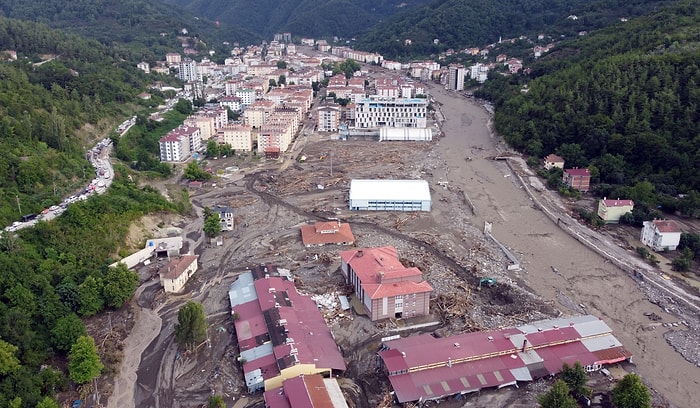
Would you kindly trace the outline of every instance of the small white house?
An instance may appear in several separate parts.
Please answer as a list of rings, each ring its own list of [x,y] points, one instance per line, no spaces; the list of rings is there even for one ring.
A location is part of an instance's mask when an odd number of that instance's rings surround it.
[[[681,231],[677,224],[671,220],[653,220],[653,221],[644,221],[640,241],[641,239],[642,243],[650,247],[656,251],[671,250],[676,250],[677,247],[680,241]]]
[[[166,293],[177,293],[181,292],[188,280],[198,269],[197,255],[185,255],[183,256],[172,260],[162,267],[159,273],[161,283]]]

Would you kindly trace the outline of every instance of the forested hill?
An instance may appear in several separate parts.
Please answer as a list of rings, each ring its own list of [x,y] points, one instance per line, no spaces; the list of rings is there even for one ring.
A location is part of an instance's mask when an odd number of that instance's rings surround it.
[[[437,54],[450,48],[480,47],[484,45],[497,42],[499,38],[514,38],[522,35],[533,36],[542,33],[555,37],[563,36],[575,36],[580,31],[590,31],[611,25],[623,17],[629,18],[646,14],[663,4],[672,3],[668,0],[628,0],[624,1],[608,0],[507,0],[491,1],[469,0],[434,0],[427,5],[410,10],[376,26],[366,34],[358,38],[357,48],[381,53],[387,58],[408,59]],[[405,44],[406,39],[412,40],[410,45]]]
[[[186,8],[196,14],[223,23],[238,26],[257,33],[268,39],[275,33],[290,32],[295,36],[331,36],[348,37],[361,34],[368,29],[398,13],[427,3],[431,0],[255,0],[159,0],[165,3],[172,4]]]
[[[92,376],[100,373],[101,367],[88,343],[86,326],[80,318],[94,315],[106,308],[118,308],[131,297],[138,283],[138,275],[124,267],[108,268],[110,260],[123,244],[130,223],[145,213],[174,210],[176,206],[153,189],[140,189],[123,175],[128,169],[115,163],[115,179],[107,192],[70,205],[63,214],[50,222],[40,221],[32,228],[0,232],[0,407],[59,408],[53,395],[71,390],[70,396],[77,398],[76,384],[91,383]],[[62,200],[65,196],[85,187],[95,174],[85,158],[85,146],[91,146],[91,137],[104,137],[113,127],[116,118],[133,114],[136,97],[153,79],[134,67],[129,52],[54,30],[35,23],[0,18],[0,224],[3,228],[24,213],[35,213]],[[117,341],[98,338],[99,350],[108,369],[113,371],[118,362]],[[17,51],[16,61],[5,50]],[[72,364],[66,364],[69,351]]]
[[[0,65],[0,222],[3,227],[20,218],[18,200],[24,213],[37,212],[59,201],[63,194],[87,182],[91,176],[89,170],[86,176],[83,168],[89,165],[83,155],[88,140],[78,137],[78,129],[89,127],[98,129],[104,119],[112,120],[114,116],[126,117],[125,105],[137,99],[136,95],[144,90],[149,80],[146,74],[136,69],[129,53],[72,35],[67,35],[35,23],[0,18],[0,50],[14,50],[19,58],[14,62],[4,53]]]
[[[135,0],[35,0],[31,1],[17,0],[3,0],[0,4],[0,12],[6,17],[43,23],[50,27],[96,39],[105,44],[119,43],[129,45],[132,50],[136,50],[144,55],[143,60],[152,61],[163,58],[164,54],[182,48],[177,36],[186,28],[189,35],[198,37],[209,44],[210,48],[220,47],[223,41],[233,42],[238,41],[244,44],[260,41],[260,37],[253,33],[240,28],[223,24],[216,24],[212,21],[200,18],[182,9],[163,4],[157,1]]]
[[[596,193],[601,196],[631,198],[641,207],[654,210],[658,205],[667,210],[679,209],[688,215],[699,214],[700,204],[700,65],[700,0],[682,0],[650,16],[628,21],[571,42],[558,44],[555,49],[533,66],[533,76],[495,77],[488,81],[481,95],[493,99],[496,104],[495,126],[511,145],[537,158],[553,152],[565,157],[567,167],[587,167],[591,169]],[[677,201],[677,194],[682,194],[686,197]]]

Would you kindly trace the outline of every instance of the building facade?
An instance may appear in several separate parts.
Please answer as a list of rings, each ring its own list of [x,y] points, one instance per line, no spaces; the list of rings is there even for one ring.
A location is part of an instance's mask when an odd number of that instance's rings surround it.
[[[200,151],[201,147],[200,129],[195,127],[182,126],[171,131],[159,140],[160,160],[164,162],[182,162],[188,160],[194,152]]]
[[[653,221],[644,221],[640,239],[642,243],[656,251],[675,250],[680,242],[681,231],[677,223],[671,220],[653,220]]]
[[[561,157],[554,154],[550,154],[544,158],[544,167],[547,171],[553,168],[558,168],[562,169],[564,168],[565,160]]]
[[[349,210],[384,211],[430,211],[432,202],[428,182],[423,180],[351,180],[349,199]]]
[[[219,143],[230,145],[233,150],[238,151],[244,151],[249,152],[253,150],[253,137],[251,127],[247,125],[235,124],[230,124],[219,129],[217,135]]]
[[[405,98],[385,97],[372,95],[356,103],[355,122],[355,128],[401,127],[427,128],[427,110],[428,102],[426,99],[418,98],[409,99]]]
[[[597,215],[606,223],[619,223],[621,217],[627,213],[631,213],[634,208],[634,202],[631,200],[609,200],[605,198],[599,201]]]
[[[569,187],[577,190],[583,192],[587,192],[590,188],[590,179],[591,177],[589,169],[565,169],[563,175],[562,182]]]
[[[177,293],[181,292],[188,280],[198,269],[198,255],[184,255],[184,256],[174,259],[163,266],[159,272],[160,281],[166,293]]]
[[[325,105],[318,108],[317,129],[318,131],[327,132],[331,132],[338,131],[339,126],[341,117],[341,109],[340,105],[334,104],[328,104],[330,105]]]
[[[460,65],[450,65],[448,75],[448,81],[447,85],[448,89],[458,91],[463,91],[465,82],[466,68]]]
[[[400,262],[395,248],[390,246],[343,251],[340,252],[341,260],[341,269],[348,284],[352,284],[355,290],[355,295],[362,303],[371,321],[389,318],[397,318],[429,315],[429,302],[432,288],[428,282],[423,279],[422,272],[416,267],[406,268]]]

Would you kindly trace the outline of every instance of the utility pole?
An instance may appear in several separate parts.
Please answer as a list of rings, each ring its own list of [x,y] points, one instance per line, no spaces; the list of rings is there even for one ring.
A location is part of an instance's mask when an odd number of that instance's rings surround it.
[[[17,193],[16,198],[17,203],[20,216],[22,215],[22,211],[21,209],[20,202],[18,194]]]
[[[334,154],[332,151],[330,154],[330,176],[332,179],[333,175],[333,158]]]

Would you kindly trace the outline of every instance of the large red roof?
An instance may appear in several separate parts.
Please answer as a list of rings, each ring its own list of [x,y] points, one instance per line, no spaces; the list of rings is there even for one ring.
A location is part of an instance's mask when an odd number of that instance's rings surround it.
[[[630,358],[631,354],[612,336],[610,328],[603,322],[593,316],[579,316],[577,317],[548,320],[513,328],[463,334],[442,338],[436,338],[430,335],[420,335],[383,342],[385,349],[379,352],[399,402],[434,399],[450,395],[475,391],[485,388],[509,385],[519,380],[530,379],[558,373],[564,363],[571,365],[579,361],[583,366],[618,362]]]
[[[350,266],[359,279],[363,289],[368,296],[373,299],[418,293],[431,292],[432,288],[428,282],[423,280],[421,271],[415,267],[406,268],[399,260],[396,249],[391,246],[378,247],[344,251],[340,252],[341,259]]]
[[[654,220],[653,223],[658,230],[663,233],[677,233],[681,232],[677,224],[672,220]]]

